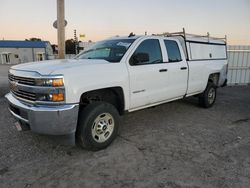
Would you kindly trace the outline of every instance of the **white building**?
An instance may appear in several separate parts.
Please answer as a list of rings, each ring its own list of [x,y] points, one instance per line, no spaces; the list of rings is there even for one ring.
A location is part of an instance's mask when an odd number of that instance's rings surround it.
[[[49,42],[45,41],[16,41],[4,40],[0,40],[0,64],[13,64],[30,62],[35,61],[40,61],[50,59],[50,55],[51,57],[53,55],[53,51],[51,46]]]
[[[93,42],[79,42],[79,46],[80,50],[79,49],[80,52],[87,49],[92,45],[95,43]]]

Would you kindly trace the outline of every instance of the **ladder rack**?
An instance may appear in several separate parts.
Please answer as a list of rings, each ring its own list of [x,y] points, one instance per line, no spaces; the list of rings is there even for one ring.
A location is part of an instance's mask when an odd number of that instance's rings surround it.
[[[215,40],[223,40],[226,44],[227,42],[227,38],[226,34],[225,37],[211,37],[208,31],[206,35],[204,35],[190,34],[185,32],[185,28],[182,28],[184,29],[180,32],[175,32],[169,33],[171,32],[165,32],[161,34],[155,34],[158,36],[170,37],[179,36],[183,36],[186,41],[187,37],[205,38],[207,38],[207,39],[209,43],[210,39]]]

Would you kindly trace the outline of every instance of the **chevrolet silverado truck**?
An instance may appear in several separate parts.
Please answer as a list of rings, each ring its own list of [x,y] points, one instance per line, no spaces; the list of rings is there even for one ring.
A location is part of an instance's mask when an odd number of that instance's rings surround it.
[[[119,117],[126,112],[130,112],[191,96],[197,96],[199,103],[202,107],[208,108],[212,106],[216,99],[216,88],[226,85],[227,67],[226,39],[213,38],[209,36],[200,36],[180,32],[178,33],[166,33],[162,35],[117,37],[98,42],[79,54],[74,59],[64,60],[54,60],[21,64],[11,67],[9,73],[10,93],[6,94],[11,114],[17,119],[21,127],[25,127],[38,134],[57,135],[75,134],[76,141],[81,147],[91,150],[99,150],[108,146],[117,136],[119,129]]]

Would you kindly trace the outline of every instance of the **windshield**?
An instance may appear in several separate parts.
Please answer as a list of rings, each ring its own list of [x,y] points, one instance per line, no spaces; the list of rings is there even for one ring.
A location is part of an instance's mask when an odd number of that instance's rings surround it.
[[[102,59],[106,60],[110,62],[120,62],[120,61],[128,49],[135,40],[136,39],[117,39],[113,40],[106,40],[98,42],[86,50],[85,50],[78,55],[77,54],[76,59]]]

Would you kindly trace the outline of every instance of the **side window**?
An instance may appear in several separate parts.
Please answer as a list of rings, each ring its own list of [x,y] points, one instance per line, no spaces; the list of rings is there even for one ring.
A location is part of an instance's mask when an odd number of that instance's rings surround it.
[[[5,53],[7,54],[2,54],[3,56],[4,61],[5,59],[5,63],[10,63],[10,58],[9,53]]]
[[[166,48],[168,54],[169,62],[177,62],[182,61],[182,60],[179,48],[177,43],[175,42],[177,41],[168,40],[164,40],[164,41]]]
[[[161,48],[158,39],[148,39],[144,41],[139,45],[130,59],[130,64],[133,65],[141,65],[150,64],[161,63],[163,62],[162,57]]]

